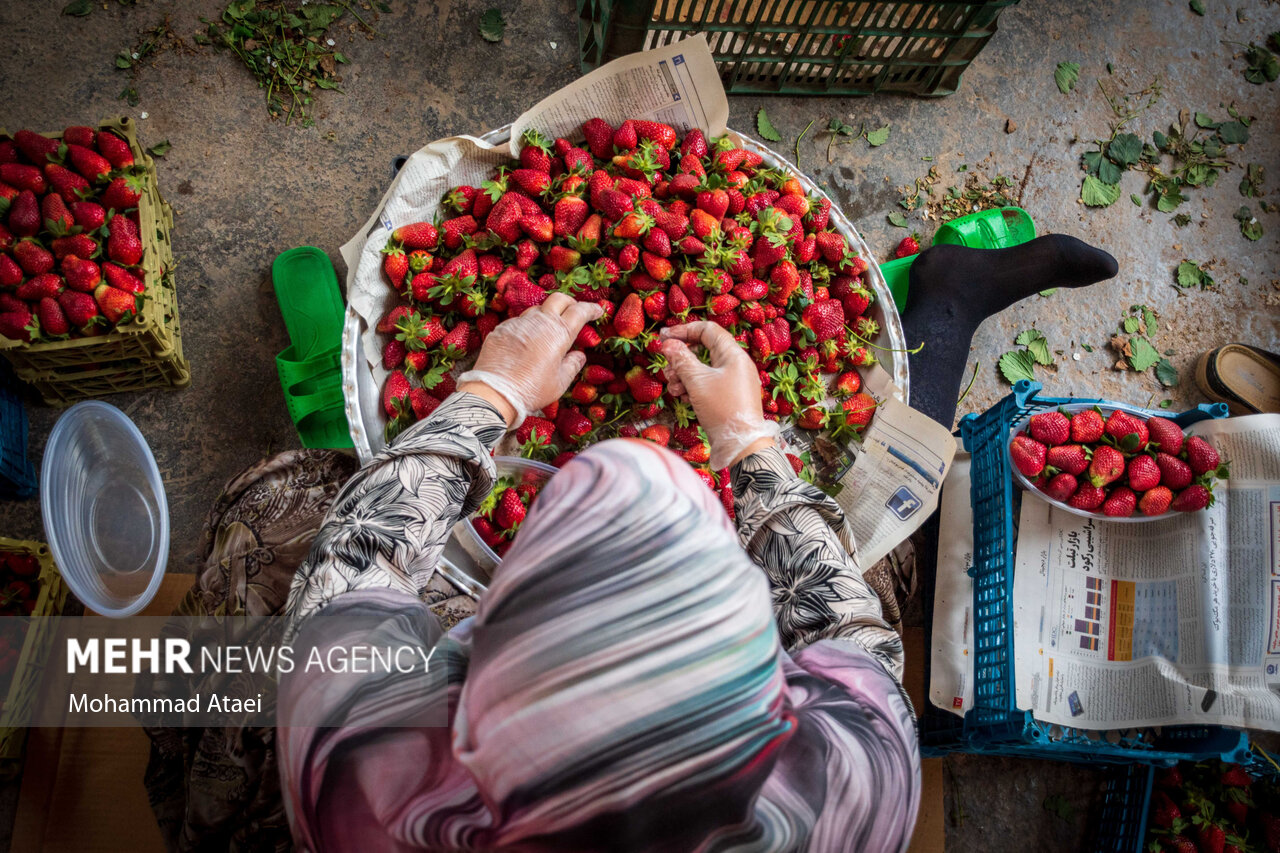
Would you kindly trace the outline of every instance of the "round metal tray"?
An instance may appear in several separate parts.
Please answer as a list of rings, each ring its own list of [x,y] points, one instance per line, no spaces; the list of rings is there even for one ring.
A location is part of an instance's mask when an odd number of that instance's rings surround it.
[[[363,355],[362,336],[367,333],[366,324],[349,305],[344,326],[342,349],[342,375],[347,417],[354,446],[361,464],[367,463],[385,444],[383,437],[385,420],[380,401],[380,393],[369,365]],[[858,232],[833,200],[830,214],[832,223],[868,263],[868,269],[864,276],[875,296],[870,312],[880,325],[882,331],[873,343],[886,349],[875,352],[902,393],[904,400],[909,400],[908,360],[905,352],[906,344],[899,315],[879,266]],[[797,177],[808,193],[821,197],[828,197],[815,183],[802,173],[786,158],[751,138],[729,130],[741,139],[742,147],[760,153],[768,165],[785,169]],[[494,146],[506,144],[510,138],[510,124],[488,132],[479,138]]]

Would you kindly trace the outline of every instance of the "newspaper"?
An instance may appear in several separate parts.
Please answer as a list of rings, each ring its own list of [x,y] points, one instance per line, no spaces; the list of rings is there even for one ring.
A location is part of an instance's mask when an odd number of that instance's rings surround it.
[[[1174,724],[1211,723],[1280,731],[1280,414],[1200,422],[1187,430],[1214,443],[1231,468],[1231,479],[1215,487],[1216,503],[1207,510],[1143,524],[1107,523],[1063,513],[1036,499],[1023,500],[1015,571],[1014,608],[1017,702],[1044,722],[1091,729],[1120,729]]]
[[[340,250],[347,265],[347,300],[370,330],[399,300],[383,279],[381,251],[394,228],[408,222],[433,219],[446,192],[458,184],[480,185],[498,167],[517,155],[522,130],[533,126],[545,135],[576,137],[584,117],[599,116],[615,125],[627,118],[651,118],[683,131],[697,126],[712,136],[725,133],[729,105],[704,34],[665,47],[619,58],[542,100],[512,123],[510,144],[498,147],[467,135],[441,139],[423,147],[407,160],[367,222]],[[956,447],[948,429],[907,406],[902,392],[878,366],[866,374],[863,388],[878,401],[877,413],[861,442],[842,446],[793,429],[783,439],[794,453],[810,452],[821,484],[833,492],[850,520],[858,547],[845,543],[864,566],[870,566],[914,531],[937,505],[938,493]],[[380,337],[371,330],[362,337],[362,350],[377,387],[382,387],[388,373],[382,366]]]
[[[962,715],[972,708],[974,691],[972,673],[974,637],[973,608],[973,583],[969,572],[972,568],[974,547],[972,507],[970,493],[970,455],[962,450],[954,460],[942,491],[938,551],[935,582],[930,676],[930,702],[937,707]]]

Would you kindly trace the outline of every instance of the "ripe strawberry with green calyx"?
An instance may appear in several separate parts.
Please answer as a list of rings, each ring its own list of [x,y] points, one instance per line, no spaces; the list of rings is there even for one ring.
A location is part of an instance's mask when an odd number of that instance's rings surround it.
[[[100,283],[94,291],[94,298],[103,317],[111,324],[117,324],[132,318],[137,309],[139,297],[135,294],[113,287],[105,283]]]
[[[1092,454],[1091,450],[1081,445],[1073,444],[1065,444],[1048,448],[1046,455],[1046,465],[1058,471],[1069,473],[1077,477],[1084,473],[1088,468]]]
[[[101,280],[101,268],[95,263],[69,254],[61,261],[61,270],[66,280],[67,287],[84,292],[95,292]]]
[[[609,160],[613,154],[613,141],[615,132],[614,128],[599,117],[590,119],[581,126],[589,149],[594,156],[601,160]]]
[[[1198,476],[1213,472],[1220,478],[1226,478],[1226,472],[1222,470],[1220,457],[1216,449],[1209,443],[1199,436],[1191,436],[1185,442],[1184,451],[1187,462],[1193,473]]]
[[[803,309],[801,321],[802,326],[811,332],[814,340],[819,343],[836,337],[844,328],[844,312],[843,305],[837,300],[829,299],[823,302],[814,302],[808,305]]]
[[[534,128],[526,128],[521,137],[521,148],[519,154],[520,165],[523,169],[532,170],[550,174],[552,161],[552,142]]]
[[[1149,434],[1145,423],[1140,419],[1126,412],[1115,410],[1108,416],[1104,424],[1104,435],[1112,440],[1117,448],[1128,453],[1136,453],[1145,448],[1148,442]]]
[[[442,203],[456,214],[471,214],[476,197],[479,192],[475,187],[467,185],[459,185],[450,190],[446,195]]]
[[[137,207],[142,194],[145,190],[145,184],[141,177],[131,175],[115,177],[101,196],[100,203],[107,208],[122,212]]]
[[[554,231],[555,237],[566,238],[576,235],[587,219],[590,214],[589,204],[579,196],[570,195],[561,198],[555,202],[553,210]]]
[[[72,290],[64,290],[58,294],[57,299],[71,325],[77,328],[82,329],[96,323],[101,315],[97,304],[92,295]]]
[[[1070,416],[1071,426],[1071,440],[1078,444],[1089,444],[1099,441],[1104,433],[1104,422],[1100,409],[1094,408],[1080,411]]]
[[[1189,512],[1202,510],[1212,505],[1213,501],[1212,492],[1204,485],[1197,483],[1193,483],[1175,496],[1170,505],[1173,510],[1180,512]]]
[[[894,253],[894,258],[898,259],[919,253],[919,244],[920,234],[913,232],[912,234],[902,239],[897,246]]]
[[[493,520],[500,527],[507,530],[516,530],[526,517],[526,507],[519,494],[514,488],[507,488],[500,496],[493,514]]]
[[[650,403],[659,399],[665,389],[665,385],[642,367],[638,365],[629,369],[624,377],[632,397],[638,403]]]
[[[1101,445],[1094,450],[1088,471],[1089,482],[1096,487],[1101,487],[1109,484],[1120,478],[1125,470],[1125,459],[1119,451],[1108,445]]]
[[[1184,441],[1184,435],[1182,429],[1173,421],[1160,417],[1150,417],[1146,422],[1149,435],[1149,443],[1152,451],[1168,453],[1175,456],[1181,452]]]
[[[76,172],[89,181],[95,182],[104,178],[113,170],[112,164],[107,159],[96,152],[83,146],[70,144],[65,146],[67,156]]]
[[[391,239],[407,250],[435,250],[439,242],[439,231],[433,223],[427,222],[416,222],[407,224],[399,227],[392,232]]]
[[[1051,446],[1065,444],[1070,438],[1070,422],[1065,414],[1056,410],[1037,413],[1031,417],[1028,427],[1032,437],[1044,444]]]
[[[123,266],[134,266],[142,260],[143,247],[136,224],[125,215],[116,215],[110,219],[105,227],[108,229],[107,254],[111,260]]]
[[[404,313],[399,316],[394,325],[395,339],[403,343],[407,350],[425,351],[434,347],[442,341],[448,333],[440,319],[434,316],[424,317],[418,313],[406,308]]]
[[[111,131],[104,130],[97,133],[97,146],[99,151],[111,164],[116,169],[124,169],[134,165],[135,161],[134,154],[126,141]]]
[[[101,248],[97,242],[87,234],[82,233],[56,238],[50,244],[56,259],[61,260],[69,255],[75,255],[90,261],[101,253]]]
[[[43,166],[45,176],[50,184],[68,205],[81,200],[90,193],[90,184],[84,177],[69,169],[56,163],[48,163]]]
[[[408,256],[398,247],[390,246],[382,250],[384,254],[383,263],[383,270],[392,286],[395,290],[400,291],[404,288],[405,282],[410,270],[410,264]]]
[[[1066,472],[1058,472],[1039,486],[1046,495],[1055,500],[1066,502],[1076,490],[1078,486],[1078,482],[1075,476]]]
[[[30,342],[32,335],[39,331],[38,327],[31,312],[25,308],[16,310],[0,312],[0,335],[11,340]]]

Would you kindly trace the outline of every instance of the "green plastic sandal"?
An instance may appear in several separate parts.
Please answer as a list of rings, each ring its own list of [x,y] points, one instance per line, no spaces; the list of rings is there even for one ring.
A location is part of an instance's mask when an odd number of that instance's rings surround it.
[[[1035,224],[1026,210],[1011,206],[1002,208],[979,211],[953,220],[940,226],[934,236],[931,245],[951,244],[984,249],[999,249],[1021,244],[1036,238]],[[913,255],[879,264],[899,313],[905,309],[909,282],[909,269],[917,256]]]
[[[344,311],[336,273],[326,254],[318,248],[305,246],[286,251],[278,256],[272,266],[273,284],[291,344],[277,356],[277,367],[286,404],[305,448],[352,448],[341,387],[340,351]]]

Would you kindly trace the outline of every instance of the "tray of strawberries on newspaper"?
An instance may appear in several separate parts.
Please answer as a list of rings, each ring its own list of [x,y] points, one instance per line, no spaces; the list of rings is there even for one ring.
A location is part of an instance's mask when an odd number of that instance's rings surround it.
[[[855,229],[817,186],[772,150],[731,130],[718,138],[652,121],[628,120],[615,126],[595,117],[582,123],[580,139],[548,139],[533,128],[521,134],[518,162],[507,156],[477,185],[452,185],[433,216],[382,224],[387,235],[378,260],[389,299],[375,323],[349,313],[344,355],[350,424],[357,451],[364,461],[446,399],[494,326],[559,292],[601,304],[605,315],[583,329],[574,346],[587,354],[587,364],[561,400],[520,423],[497,452],[560,465],[591,443],[621,435],[651,440],[677,451],[717,493],[728,490],[727,472],[708,469],[709,447],[689,405],[667,394],[658,334],[662,327],[704,319],[719,323],[732,333],[758,366],[764,410],[782,424],[796,470],[820,483],[832,476],[830,447],[853,448],[875,415],[876,399],[862,386],[868,370],[879,362],[904,399],[908,391],[907,362],[899,317],[880,271]],[[507,151],[508,127],[481,138]],[[372,362],[369,336],[374,336],[381,363]]]

